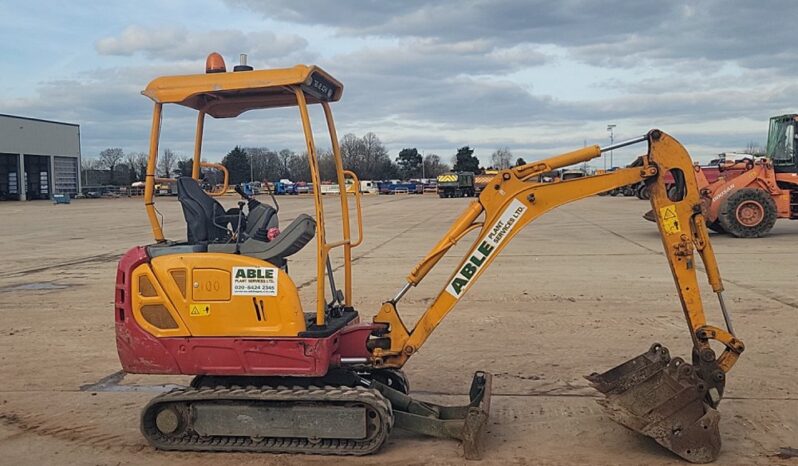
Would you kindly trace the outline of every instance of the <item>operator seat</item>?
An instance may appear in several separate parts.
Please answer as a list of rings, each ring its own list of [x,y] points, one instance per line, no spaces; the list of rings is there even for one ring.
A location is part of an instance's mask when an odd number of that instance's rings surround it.
[[[244,221],[238,245],[231,239],[231,233],[238,230],[239,209],[235,208],[225,211],[221,204],[205,192],[192,177],[181,177],[177,179],[178,199],[181,203],[187,224],[188,241],[189,245],[200,245],[203,251],[212,252],[235,253],[237,248],[241,254],[261,259],[280,267],[285,265],[287,257],[296,253],[304,247],[315,235],[316,221],[308,215],[302,213],[273,239],[269,241],[267,236],[269,228],[277,228],[279,224],[276,209],[251,198],[248,204],[249,212]],[[182,249],[176,248],[175,254]]]
[[[206,193],[200,186],[196,180],[191,177],[179,177],[177,181],[177,196],[182,207],[187,226],[187,239],[190,244],[206,245],[210,243],[228,241],[231,237],[231,230],[235,231],[238,225],[239,213],[237,208],[226,211],[221,204]],[[233,228],[228,230],[228,224]]]

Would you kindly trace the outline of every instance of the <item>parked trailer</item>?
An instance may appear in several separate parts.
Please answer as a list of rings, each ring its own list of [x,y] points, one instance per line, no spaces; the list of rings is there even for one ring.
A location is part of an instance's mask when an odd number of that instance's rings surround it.
[[[360,180],[360,193],[375,194],[379,193],[379,189],[376,182],[369,180]]]
[[[320,187],[320,192],[322,195],[331,194],[340,194],[340,191],[339,186],[336,182],[336,184],[321,184]]]
[[[404,193],[423,194],[423,185],[419,183],[403,183],[394,181],[378,183],[379,194],[391,194]]]

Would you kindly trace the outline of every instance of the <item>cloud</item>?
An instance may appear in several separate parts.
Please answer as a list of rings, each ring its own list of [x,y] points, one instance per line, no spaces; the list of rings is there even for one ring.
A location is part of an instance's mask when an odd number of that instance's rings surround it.
[[[342,1],[226,0],[229,17],[220,16],[218,24],[235,24],[247,29],[203,29],[208,20],[187,13],[180,25],[142,26],[140,18],[124,23],[115,34],[93,39],[101,68],[41,83],[34,94],[24,99],[0,98],[0,106],[11,112],[81,122],[86,154],[114,145],[137,150],[145,149],[152,103],[138,93],[156,75],[198,72],[208,51],[220,51],[231,65],[237,53],[247,53],[255,68],[281,67],[300,62],[317,63],[345,83],[344,99],[333,106],[340,134],[376,132],[394,153],[403,146],[436,151],[446,159],[459,146],[470,144],[486,157],[494,148],[506,145],[528,160],[591,143],[607,143],[606,123],[616,123],[618,139],[639,134],[657,126],[703,151],[742,149],[749,140],[765,140],[767,116],[790,110],[798,61],[790,27],[796,17],[788,7],[764,8],[760,2],[733,0],[650,2],[563,0],[554,3],[542,0],[446,0],[375,2]],[[234,144],[303,149],[295,108],[282,113],[250,112],[234,122],[208,122],[208,158],[218,159]],[[194,116],[167,109],[164,128],[170,135],[165,143],[179,151],[189,152],[193,136]],[[314,118],[314,129],[323,131],[321,118]]]
[[[336,56],[331,61],[331,66],[349,73],[395,76],[411,79],[416,77],[431,80],[445,79],[457,76],[490,75],[502,75],[530,67],[541,66],[547,62],[548,56],[533,47],[519,46],[508,48],[499,48],[486,41],[478,40],[455,42],[443,42],[431,39],[405,39],[394,46],[368,47]]]
[[[132,25],[125,28],[119,35],[101,38],[95,44],[96,51],[101,55],[129,56],[140,53],[149,58],[161,60],[192,60],[203,59],[212,51],[217,51],[228,57],[233,57],[240,53],[248,53],[264,61],[276,58],[283,59],[293,54],[305,53],[308,43],[304,38],[290,34],[278,35],[269,31],[251,32],[247,33],[239,30],[190,31],[181,26],[144,27],[136,25]]]
[[[432,38],[448,42],[468,41],[477,38],[505,46],[521,44],[553,45],[568,48],[576,59],[598,65],[628,67],[645,62],[683,60],[734,61],[742,67],[753,69],[765,67],[793,72],[798,65],[798,50],[792,46],[794,11],[789,5],[769,6],[753,0],[709,0],[698,2],[690,0],[629,2],[625,0],[594,2],[582,0],[562,0],[555,2],[544,0],[446,0],[379,2],[309,0],[301,2],[290,0],[226,0],[229,6],[251,10],[271,19],[310,25],[321,25],[334,28],[342,35],[363,36]]]

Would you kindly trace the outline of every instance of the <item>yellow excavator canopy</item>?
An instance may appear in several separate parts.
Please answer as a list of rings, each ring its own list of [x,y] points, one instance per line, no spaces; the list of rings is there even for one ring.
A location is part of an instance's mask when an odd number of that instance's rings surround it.
[[[332,102],[337,101],[342,97],[343,85],[329,74],[317,66],[310,65],[297,65],[291,68],[207,73],[201,74],[158,77],[150,82],[142,93],[157,103],[174,103],[201,111],[215,118],[226,118],[235,117],[248,110],[293,106],[297,105],[296,97],[292,88],[299,85],[306,96],[307,103]]]

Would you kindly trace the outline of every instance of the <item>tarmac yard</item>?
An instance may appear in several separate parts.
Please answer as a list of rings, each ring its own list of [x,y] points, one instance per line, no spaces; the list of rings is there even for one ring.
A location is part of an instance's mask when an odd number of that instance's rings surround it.
[[[473,371],[484,370],[494,373],[491,419],[485,439],[484,463],[552,464],[686,464],[651,440],[612,422],[595,402],[598,395],[581,376],[603,371],[647,350],[654,341],[669,346],[672,355],[689,359],[690,339],[655,225],[641,218],[649,203],[632,198],[595,197],[553,211],[520,232],[405,368],[415,397],[454,404],[464,402]],[[172,384],[188,384],[189,377],[121,375],[114,342],[113,297],[117,258],[132,246],[153,241],[141,199],[76,200],[69,206],[44,202],[0,202],[0,381],[0,464],[159,464],[186,465],[331,463],[330,458],[310,456],[163,452],[152,450],[138,431],[140,410],[149,399]],[[798,448],[798,223],[780,219],[770,235],[758,240],[712,235],[736,332],[748,347],[729,376],[724,399],[720,405],[723,446],[718,464],[798,464],[798,459],[777,458],[780,447]],[[393,297],[416,262],[433,246],[470,200],[399,195],[364,197],[365,242],[354,251],[355,306],[367,321],[383,301]],[[376,456],[331,460],[349,464],[424,464],[465,463],[457,441],[437,440],[396,431]],[[406,322],[412,323],[441,288],[467,247],[465,240],[398,304]],[[312,309],[315,247],[311,244],[293,258],[289,271],[302,291],[305,310]],[[176,198],[157,198],[168,238],[185,238],[184,219]],[[279,197],[283,226],[301,212],[312,213],[312,199],[304,197]],[[723,326],[716,299],[702,277],[705,304],[710,322]],[[328,197],[328,232],[338,231],[337,197]],[[231,208],[236,200],[229,196],[222,201]]]

